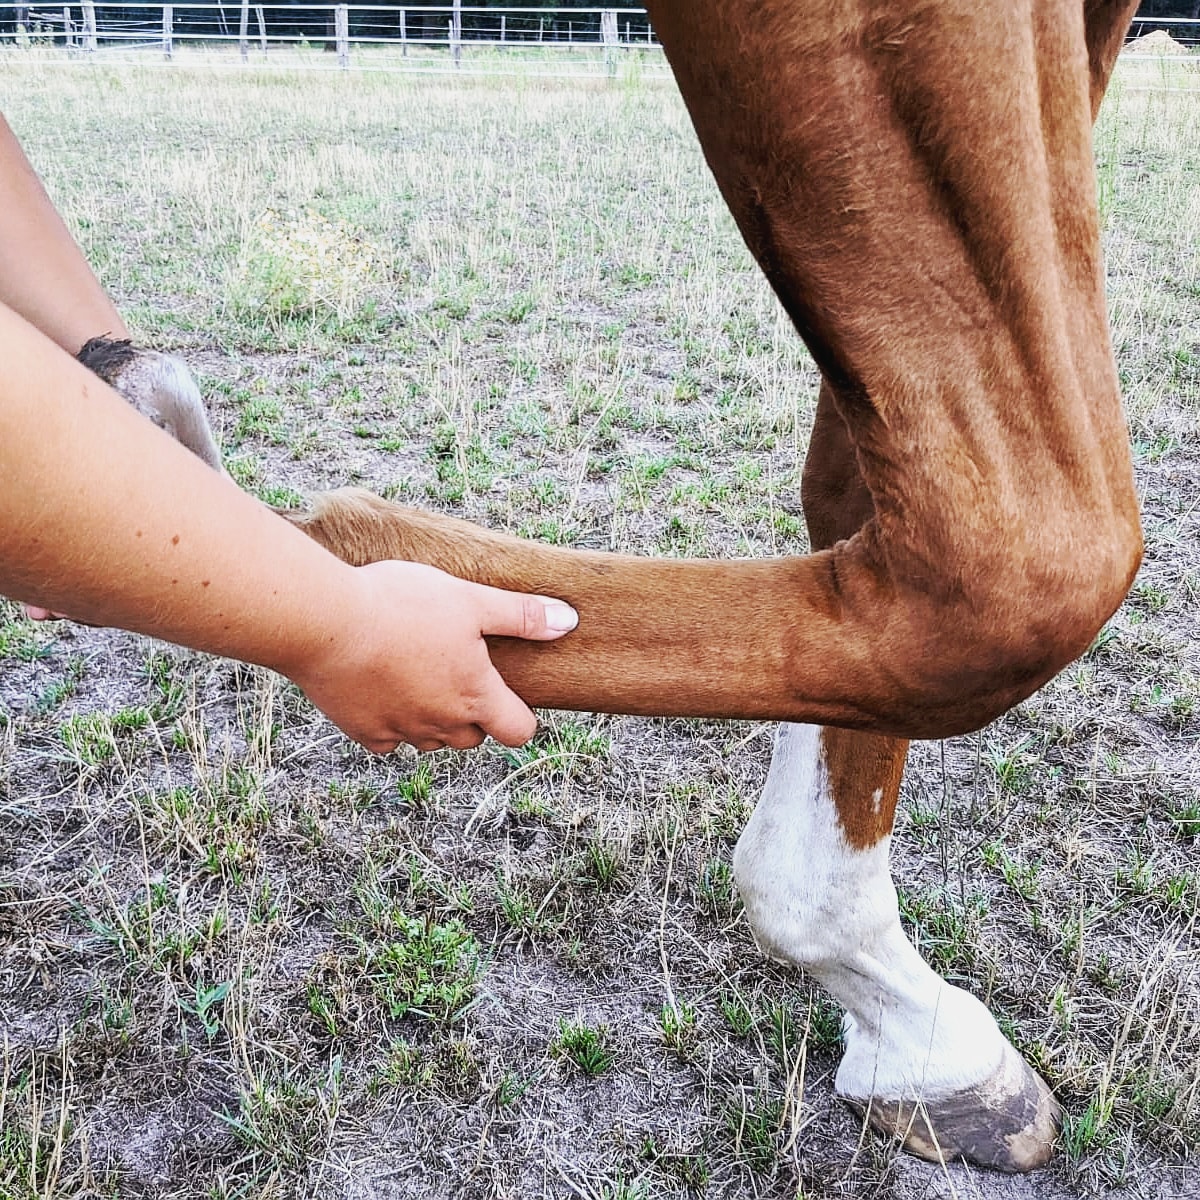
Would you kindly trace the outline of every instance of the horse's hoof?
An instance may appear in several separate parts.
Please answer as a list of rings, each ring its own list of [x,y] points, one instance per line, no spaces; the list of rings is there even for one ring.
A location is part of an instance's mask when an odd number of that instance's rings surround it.
[[[887,1101],[874,1098],[868,1101],[847,1098],[849,1103],[866,1114],[872,1127],[887,1136],[897,1138],[909,1152],[936,1163],[960,1159],[975,1165],[1009,1173],[1027,1172],[1045,1164],[1051,1156],[1061,1122],[1061,1107],[1043,1081],[1010,1045],[996,1073],[980,1084],[936,1099]]]

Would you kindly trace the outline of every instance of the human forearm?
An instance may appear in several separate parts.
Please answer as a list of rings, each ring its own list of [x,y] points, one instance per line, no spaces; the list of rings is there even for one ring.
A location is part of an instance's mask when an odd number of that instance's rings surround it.
[[[118,626],[274,668],[292,678],[344,731],[373,750],[389,750],[402,740],[423,748],[475,746],[487,733],[515,745],[533,735],[535,718],[490,665],[484,634],[552,640],[574,624],[574,614],[561,604],[471,584],[415,563],[382,563],[358,569],[344,564],[284,522],[131,409],[109,388],[15,314],[0,308],[0,480],[0,592],[85,621]]]
[[[314,549],[265,509],[137,415],[108,388],[8,310],[0,309],[0,354],[6,365],[0,384],[0,478],[5,511],[0,533],[0,590],[92,622],[117,625],[286,670],[302,658],[321,635],[321,610],[344,599],[346,572],[332,557]],[[304,589],[287,586],[302,577]]]
[[[87,339],[103,333],[121,339],[130,336],[117,310],[106,295],[46,193],[5,120],[0,115],[0,303],[7,305],[73,355]]]

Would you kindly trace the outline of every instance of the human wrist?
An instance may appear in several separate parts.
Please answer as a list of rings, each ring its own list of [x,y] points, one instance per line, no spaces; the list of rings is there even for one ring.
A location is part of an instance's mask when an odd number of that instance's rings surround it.
[[[267,631],[263,654],[253,656],[255,660],[305,689],[312,682],[356,657],[356,649],[378,613],[370,600],[370,582],[359,569],[348,565],[314,544],[312,559],[290,577],[302,581],[303,597],[294,597],[287,613],[278,613],[274,627]]]

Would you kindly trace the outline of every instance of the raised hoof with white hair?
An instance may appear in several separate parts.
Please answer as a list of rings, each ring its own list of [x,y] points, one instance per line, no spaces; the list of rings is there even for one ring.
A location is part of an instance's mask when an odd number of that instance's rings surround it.
[[[176,357],[134,347],[130,341],[101,336],[89,340],[77,354],[76,359],[116,390],[137,410],[216,470],[223,470],[220,451],[213,436],[201,395],[186,365]]]
[[[874,1130],[900,1141],[906,1150],[932,1162],[964,1161],[1003,1172],[1023,1173],[1044,1165],[1051,1157],[1061,1125],[1062,1108],[1045,1083],[1021,1058],[1014,1048],[1008,1046],[998,1069],[982,1083],[937,1099],[888,1101],[877,1098],[866,1100],[850,1096],[840,1097],[866,1117]]]

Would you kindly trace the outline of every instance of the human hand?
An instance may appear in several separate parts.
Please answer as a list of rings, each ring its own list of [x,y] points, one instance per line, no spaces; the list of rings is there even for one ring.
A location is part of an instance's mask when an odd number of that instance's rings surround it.
[[[25,604],[23,606],[26,616],[33,621],[44,621],[54,619],[67,619],[66,614],[58,612],[42,607]]]
[[[509,689],[490,661],[484,635],[510,636],[543,641],[555,640],[576,626],[577,614],[564,602],[473,584],[422,564],[388,561],[350,569],[352,595],[344,607],[329,616],[326,638],[300,665],[280,667],[333,722],[360,744],[377,753],[388,753],[403,741],[421,750],[474,747],[489,735],[508,745],[524,744],[536,731],[536,718],[520,698]]]
[[[516,744],[533,734],[536,720],[491,667],[485,634],[551,639],[576,624],[573,609],[537,597],[507,594],[453,578],[432,568],[396,561],[359,568],[347,565],[130,409],[130,405],[13,311],[0,302],[0,358],[11,366],[0,377],[0,592],[47,612],[120,628],[271,668],[293,679],[351,736],[376,751],[392,750],[403,739],[423,748],[475,745],[489,734]]]

